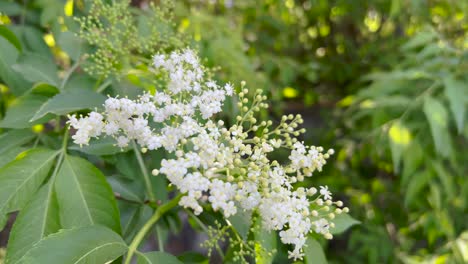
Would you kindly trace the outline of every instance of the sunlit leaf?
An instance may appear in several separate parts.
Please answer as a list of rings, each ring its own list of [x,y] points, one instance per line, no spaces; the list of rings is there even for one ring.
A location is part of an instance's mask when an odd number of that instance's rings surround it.
[[[410,131],[400,122],[394,122],[390,128],[388,134],[390,141],[390,145],[392,153],[392,158],[395,172],[399,172],[401,157],[403,152],[407,147],[410,143],[412,137]]]

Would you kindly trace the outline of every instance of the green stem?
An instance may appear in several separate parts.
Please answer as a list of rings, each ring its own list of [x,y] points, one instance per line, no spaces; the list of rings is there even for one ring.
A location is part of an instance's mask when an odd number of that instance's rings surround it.
[[[159,227],[157,226],[155,226],[155,227],[157,238],[158,243],[159,251],[164,252],[164,242],[161,235],[161,231]]]
[[[65,86],[65,85],[68,81],[68,80],[73,72],[77,69],[81,62],[81,59],[78,59],[67,72],[59,88],[59,90],[63,90]]]
[[[134,140],[132,143],[133,149],[139,165],[141,171],[143,175],[144,180],[148,195],[149,200],[153,202],[157,200],[156,199],[153,193],[153,190],[150,178],[142,157],[140,150]]]
[[[67,129],[65,129],[64,137],[62,142],[62,146],[60,152],[59,157],[57,161],[53,172],[50,181],[53,183],[64,158],[65,154],[66,154],[66,150],[68,142],[69,130]]]
[[[96,92],[99,93],[103,92],[112,82],[113,81],[109,80],[107,81],[102,84],[97,88]]]
[[[130,264],[132,257],[137,250],[138,246],[156,222],[168,211],[177,206],[179,201],[183,194],[180,194],[165,204],[161,205],[139,231],[134,238],[129,246],[127,256],[125,260],[124,264]]]

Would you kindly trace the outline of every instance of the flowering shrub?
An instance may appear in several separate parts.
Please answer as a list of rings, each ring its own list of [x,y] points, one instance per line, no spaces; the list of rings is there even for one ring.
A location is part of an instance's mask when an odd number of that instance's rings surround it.
[[[222,120],[213,120],[214,115],[220,111],[225,97],[233,95],[233,86],[229,84],[221,86],[206,77],[198,58],[191,49],[165,55],[160,53],[153,58],[156,71],[162,71],[167,83],[153,95],[147,93],[134,100],[126,98],[107,98],[104,113],[92,112],[86,117],[70,116],[69,124],[77,130],[73,138],[76,144],[87,145],[91,137],[110,136],[115,137],[118,147],[125,148],[131,142],[136,142],[144,151],[162,148],[176,156],[171,159],[163,159],[160,168],[153,169],[152,174],[156,176],[161,173],[183,194],[178,203],[183,207],[192,209],[197,216],[203,212],[202,203],[208,202],[215,211],[220,210],[227,219],[239,210],[257,211],[266,230],[281,230],[279,234],[282,242],[293,245],[293,250],[288,253],[291,259],[303,258],[303,250],[308,234],[313,231],[331,240],[330,228],[334,228],[334,215],[348,212],[341,201],[334,202],[327,186],[320,186],[320,192],[316,188],[292,187],[297,182],[302,182],[305,177],[311,177],[315,171],[321,171],[327,160],[333,153],[332,148],[325,153],[322,147],[306,146],[296,138],[306,130],[297,128],[303,121],[300,115],[284,116],[275,128],[272,121],[257,121],[254,114],[262,108],[267,108],[266,98],[259,89],[250,104],[246,94],[250,92],[243,83],[238,99],[239,113],[233,126],[227,128]],[[288,165],[268,158],[269,153],[281,148],[290,150]]]
[[[0,15],[0,23],[9,19],[22,21],[21,25],[0,26],[0,130],[0,228],[9,234],[6,251],[0,250],[0,262],[11,263],[127,263],[218,263],[282,263],[302,260],[307,263],[322,263],[326,261],[321,245],[358,222],[347,214],[349,210],[342,201],[334,200],[327,185],[312,184],[321,180],[316,175],[335,151],[316,146],[307,146],[303,141],[305,131],[301,115],[288,115],[268,120],[269,106],[265,91],[249,88],[258,83],[223,84],[215,69],[204,67],[206,61],[199,58],[197,49],[174,23],[171,2],[134,9],[127,0],[111,4],[100,0],[89,1],[67,1],[64,8],[52,8],[53,4],[37,3],[42,9],[37,22],[29,20],[34,16],[14,14],[15,4],[9,7],[7,15]],[[197,249],[199,234],[192,236],[197,246],[190,246],[200,252],[174,252],[168,242],[171,235],[179,235],[185,225],[208,236]],[[34,26],[39,22],[45,34]],[[254,77],[255,69],[245,68]]]

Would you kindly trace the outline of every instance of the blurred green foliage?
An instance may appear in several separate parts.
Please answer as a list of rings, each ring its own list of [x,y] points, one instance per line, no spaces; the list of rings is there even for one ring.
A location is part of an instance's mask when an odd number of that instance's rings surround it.
[[[312,134],[304,140],[337,149],[336,159],[325,170],[325,176],[317,176],[333,190],[345,190],[336,194],[351,208],[351,215],[363,223],[323,244],[328,263],[468,263],[468,131],[466,110],[468,102],[468,2],[452,0],[355,0],[265,0],[261,1],[239,0],[174,1],[171,5],[156,1],[145,1],[119,2],[118,11],[98,7],[116,17],[109,21],[85,20],[90,8],[90,1],[54,0],[13,1],[4,0],[0,2],[0,112],[2,135],[9,129],[32,128],[43,145],[52,146],[60,144],[53,136],[53,116],[46,114],[32,123],[28,122],[44,102],[61,90],[70,91],[84,89],[113,94],[138,94],[142,89],[151,90],[158,85],[156,81],[147,79],[148,65],[140,62],[150,59],[151,53],[161,50],[191,46],[197,49],[219,79],[236,83],[245,80],[249,87],[265,89],[271,96],[273,108],[269,114],[274,118],[283,112],[302,112]],[[124,176],[110,183],[114,187],[134,177],[127,152],[94,161],[116,165],[119,174]],[[135,209],[120,203],[124,223],[141,226],[141,216],[148,213],[145,207]],[[3,165],[25,148],[16,146],[0,153]],[[167,218],[163,228],[181,229],[176,217]],[[275,262],[284,263],[284,256],[278,253]],[[166,190],[159,190],[161,200],[166,198]],[[103,166],[105,174],[117,173]],[[32,140],[27,134],[20,145]],[[122,232],[129,237],[133,235],[130,229]],[[160,158],[156,155],[151,160],[156,164]],[[13,111],[15,119],[7,118]],[[112,1],[98,1],[101,5]]]

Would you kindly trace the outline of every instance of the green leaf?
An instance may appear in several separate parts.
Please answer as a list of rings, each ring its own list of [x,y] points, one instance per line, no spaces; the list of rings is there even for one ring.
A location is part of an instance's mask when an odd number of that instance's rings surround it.
[[[154,210],[150,207],[146,205],[142,205],[139,207],[135,208],[135,204],[131,204],[130,212],[128,209],[125,216],[124,213],[125,209],[121,210],[122,214],[122,233],[125,240],[130,243],[138,231],[148,220],[152,215]]]
[[[414,174],[409,180],[408,186],[405,195],[404,205],[407,207],[413,203],[418,197],[423,188],[427,186],[432,176],[432,175],[429,170],[425,170],[425,171]]]
[[[268,264],[272,263],[275,256],[273,253],[276,248],[277,240],[277,236],[275,231],[268,231],[264,228],[263,228],[261,219],[258,217],[256,217],[254,232],[255,244],[255,262],[258,264]]]
[[[0,215],[0,230],[3,230],[7,222],[9,217],[7,216],[9,215]]]
[[[4,37],[7,40],[13,45],[15,46],[18,51],[21,51],[22,49],[21,44],[16,35],[5,26],[0,26],[0,35]]]
[[[468,85],[461,81],[455,79],[451,76],[447,76],[449,77],[444,78],[445,90],[445,94],[449,101],[451,110],[457,125],[458,132],[462,133],[463,130],[466,110],[466,104],[468,100]]]
[[[448,115],[446,110],[443,104],[436,99],[430,97],[426,97],[425,100],[423,110],[429,123],[431,130],[433,139],[437,152],[446,157],[452,152],[451,141],[448,129]]]
[[[40,108],[42,104],[48,100],[47,96],[38,95],[34,94],[26,94],[15,99],[8,108],[4,119],[0,121],[0,127],[9,128],[25,128],[33,126],[33,125],[43,123],[51,119],[54,116],[47,115],[33,122],[29,122],[35,113]]]
[[[15,71],[22,74],[24,78],[32,82],[44,82],[58,87],[60,81],[57,75],[57,68],[54,62],[48,58],[38,54],[29,52],[21,55],[18,59],[15,65],[12,66]]]
[[[68,31],[61,33],[58,38],[58,44],[62,50],[64,50],[69,56],[71,58],[76,61],[77,60],[78,60],[81,54],[82,46],[82,40],[72,32]]]
[[[59,152],[46,149],[32,149],[21,154],[16,159],[0,169],[0,215],[2,216],[10,212],[18,210],[24,207],[46,178],[56,156]]]
[[[4,166],[8,163],[14,160],[18,154],[19,155],[22,152],[28,149],[29,148],[24,147],[20,147],[16,146],[16,147],[11,148],[0,154],[0,168]]]
[[[106,97],[102,95],[92,91],[84,90],[79,91],[68,91],[57,95],[47,101],[39,110],[33,117],[31,121],[34,121],[44,116],[48,113],[52,113],[57,115],[61,115],[80,110],[87,109],[93,109],[102,106],[106,99]]]
[[[22,129],[20,130],[12,130],[7,132],[0,135],[0,155],[3,155],[7,151],[15,147],[17,147],[29,141],[36,136],[34,134],[31,130],[27,129]]]
[[[127,246],[119,235],[107,228],[102,226],[91,226],[64,230],[49,236],[35,244],[17,264],[33,263],[38,264],[64,263],[68,264],[109,263],[125,253],[127,249]]]
[[[440,181],[441,182],[447,196],[450,200],[454,198],[455,192],[455,186],[453,180],[454,177],[449,173],[439,161],[432,161],[431,163]]]
[[[398,174],[400,166],[401,158],[403,152],[410,143],[412,138],[411,134],[408,128],[407,128],[400,122],[394,122],[390,128],[388,134],[390,142],[390,146],[392,154],[392,158],[395,172]]]
[[[21,5],[15,2],[5,1],[1,1],[0,4],[0,10],[2,10],[2,13],[7,15],[10,16],[15,16],[20,15],[23,9]]]
[[[56,87],[52,85],[45,83],[37,83],[32,87],[31,92],[32,94],[41,95],[49,97],[51,97],[59,93],[59,89]]]
[[[353,218],[348,214],[343,213],[336,216],[332,221],[335,225],[335,227],[330,229],[330,233],[334,235],[343,233],[344,232],[352,226],[358,224],[362,223],[361,222]]]
[[[184,264],[174,256],[170,254],[164,252],[154,251],[155,252],[141,253],[137,253],[138,255],[137,264]]]
[[[197,252],[189,251],[190,252],[185,252],[177,257],[177,258],[185,264],[209,264],[209,260],[206,256],[202,254]]]
[[[14,95],[20,95],[26,91],[30,88],[31,84],[18,73],[14,71],[11,67],[11,65],[15,64],[17,59],[19,55],[19,51],[15,48],[16,47],[4,38],[0,36],[0,77],[5,84],[9,87]]]
[[[402,50],[409,50],[423,46],[430,43],[434,41],[434,40],[437,36],[435,32],[432,30],[428,30],[420,32],[413,37],[406,43],[402,46]]]
[[[144,192],[138,192],[136,188],[132,188],[133,181],[132,183],[132,181],[117,177],[113,176],[115,177],[108,177],[107,180],[112,187],[112,190],[116,193],[123,198],[127,200],[136,202],[141,203],[143,203],[144,197]]]
[[[236,214],[229,217],[228,219],[238,234],[245,240],[247,240],[247,238],[251,224],[252,224],[252,211],[240,210],[238,210]]]
[[[409,180],[411,175],[418,170],[418,169],[422,164],[424,159],[424,155],[425,155],[420,143],[416,140],[412,142],[412,143],[405,151],[403,154],[403,160],[404,164],[402,174],[401,183],[401,187],[407,186]]]
[[[32,26],[19,25],[15,25],[10,27],[10,28],[15,34],[19,39],[22,45],[23,51],[27,51],[44,56],[52,61],[52,54],[49,48],[45,42],[43,38],[44,33]]]
[[[54,22],[57,18],[58,17],[63,15],[64,5],[63,1],[57,0],[39,0],[37,1],[38,5],[42,8],[42,11],[40,17],[40,21],[41,25],[45,27],[52,22]]]
[[[306,244],[304,248],[305,259],[305,263],[308,264],[326,264],[327,260],[324,252],[322,247],[318,242],[318,241],[311,237],[309,237],[306,242]]]
[[[58,204],[53,187],[53,183],[51,182],[41,188],[31,201],[19,214],[12,229],[8,243],[6,259],[6,263],[15,263],[37,242],[43,239],[50,234],[57,232],[60,228],[58,208]]]
[[[112,190],[110,186],[101,172],[89,162],[79,157],[66,156],[57,176],[55,186],[59,203],[61,223],[64,228],[68,228],[100,224],[108,227],[119,233],[121,232],[119,212],[117,206]]]
[[[75,145],[70,146],[69,149],[79,151],[87,154],[100,156],[105,155],[111,155],[123,152],[129,151],[132,147],[119,148],[121,147],[116,146],[116,142],[114,138],[110,137],[102,137],[97,139],[91,139],[88,145],[83,146]]]

